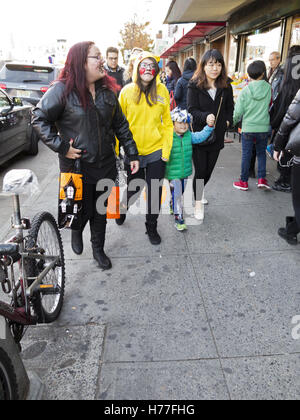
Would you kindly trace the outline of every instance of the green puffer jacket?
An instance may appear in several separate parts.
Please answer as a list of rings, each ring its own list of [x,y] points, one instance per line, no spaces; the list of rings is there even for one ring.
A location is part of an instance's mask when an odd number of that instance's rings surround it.
[[[192,161],[192,135],[190,131],[186,132],[183,137],[178,136],[174,131],[173,141],[173,145],[169,161],[167,163],[166,167],[165,178],[169,180],[188,178],[193,172]]]

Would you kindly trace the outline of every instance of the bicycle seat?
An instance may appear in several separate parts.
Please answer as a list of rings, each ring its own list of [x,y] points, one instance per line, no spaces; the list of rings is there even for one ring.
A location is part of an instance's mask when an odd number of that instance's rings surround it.
[[[39,191],[39,186],[37,178],[35,174],[31,170],[27,169],[21,170],[12,170],[7,173],[4,178],[3,183],[3,193],[22,194],[28,194],[32,195]]]
[[[0,256],[8,256],[15,257],[19,256],[19,245],[17,244],[0,244]]]

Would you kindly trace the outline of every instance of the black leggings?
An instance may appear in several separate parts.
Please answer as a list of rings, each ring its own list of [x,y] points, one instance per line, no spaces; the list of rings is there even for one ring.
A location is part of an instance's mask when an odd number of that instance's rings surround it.
[[[204,180],[204,187],[208,183],[210,179],[217,162],[218,158],[219,158],[220,150],[214,151],[202,151],[200,147],[193,147],[193,158],[195,173],[193,184],[194,196],[196,201],[200,201],[202,198],[203,188],[203,184],[196,180]]]
[[[293,232],[290,232],[296,234],[300,233],[300,164],[294,164],[292,168],[291,174],[292,182],[292,191],[293,205],[295,213],[295,222],[293,228]]]
[[[127,203],[124,203],[125,199],[122,199],[122,202],[128,207],[133,204],[138,198],[142,190],[142,187],[137,187],[132,191],[128,190],[129,183],[134,180],[141,180],[146,182],[147,186],[147,210],[146,221],[149,223],[156,223],[160,212],[161,207],[162,187],[162,180],[164,179],[165,171],[165,162],[159,159],[158,161],[148,164],[146,168],[141,168],[136,174],[132,175],[131,170],[129,165],[125,165],[125,169],[127,172],[128,180],[127,193]],[[152,198],[151,190],[152,180],[156,180],[153,184],[153,188],[160,183],[158,194],[154,194]]]

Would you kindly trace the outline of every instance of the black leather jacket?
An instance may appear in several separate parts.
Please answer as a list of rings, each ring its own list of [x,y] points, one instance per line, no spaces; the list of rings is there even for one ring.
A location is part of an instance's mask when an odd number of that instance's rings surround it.
[[[138,151],[131,132],[129,126],[128,122],[122,111],[116,96],[112,91],[107,89],[101,82],[96,82],[96,98],[94,103],[91,95],[90,99],[90,103],[86,111],[82,106],[76,93],[72,92],[65,101],[63,97],[65,86],[62,82],[55,82],[46,93],[33,111],[32,123],[40,138],[49,148],[58,153],[64,162],[70,160],[65,157],[70,147],[69,140],[74,139],[73,147],[82,150],[82,160],[88,163],[92,163],[99,162],[99,167],[105,166],[110,161],[114,160],[114,155],[113,146],[115,146],[115,137],[116,135],[124,149],[130,161],[138,160]]]
[[[276,151],[281,151],[285,149],[289,139],[291,132],[295,127],[299,127],[299,136],[300,134],[300,89],[295,98],[289,108],[283,120],[275,138],[274,143],[274,147]],[[298,137],[298,132],[293,134],[299,138],[300,143],[300,137]],[[298,164],[298,158],[297,161]]]

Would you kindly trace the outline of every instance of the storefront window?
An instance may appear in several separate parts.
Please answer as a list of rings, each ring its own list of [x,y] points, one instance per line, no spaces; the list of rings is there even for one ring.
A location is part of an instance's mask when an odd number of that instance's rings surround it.
[[[300,45],[300,16],[297,16],[294,20],[293,26],[292,28],[291,45],[291,46],[296,45]]]
[[[256,60],[261,60],[265,62],[268,69],[269,63],[269,59],[270,53],[276,51],[281,52],[282,39],[281,38],[281,25],[272,28],[257,30],[252,34],[248,35],[247,39],[245,57],[241,71],[244,73],[246,73],[247,68],[250,63]]]
[[[229,75],[233,75],[235,73],[236,65],[237,53],[238,49],[237,48],[238,44],[236,40],[235,40],[233,36],[231,36],[230,49],[228,65],[228,73]]]

